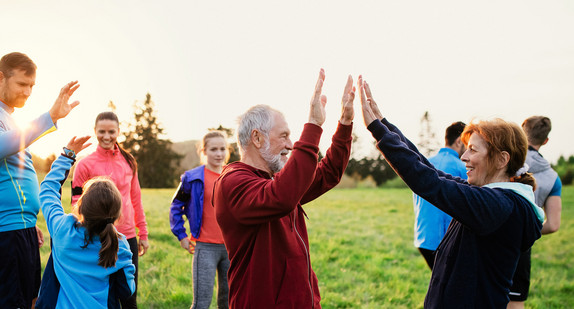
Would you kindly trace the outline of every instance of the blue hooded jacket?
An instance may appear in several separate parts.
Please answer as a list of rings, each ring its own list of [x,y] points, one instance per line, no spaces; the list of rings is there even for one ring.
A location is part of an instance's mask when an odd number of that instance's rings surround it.
[[[202,222],[204,191],[204,177],[205,165],[202,165],[186,172],[181,177],[181,181],[171,203],[170,212],[170,224],[172,233],[180,240],[188,236],[185,229],[183,215],[186,216],[189,222],[191,235],[195,238],[199,238]]]

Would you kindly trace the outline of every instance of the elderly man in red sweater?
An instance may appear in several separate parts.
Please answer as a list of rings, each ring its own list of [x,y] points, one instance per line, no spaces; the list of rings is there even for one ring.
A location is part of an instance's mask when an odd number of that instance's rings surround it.
[[[300,139],[293,144],[290,139],[290,131],[283,115],[269,106],[259,105],[252,107],[239,118],[238,138],[241,149],[241,161],[230,164],[224,168],[214,188],[214,202],[217,220],[222,232],[231,263],[228,275],[230,308],[321,308],[317,277],[311,267],[308,238],[305,220],[306,215],[301,205],[312,201],[339,183],[350,157],[352,124],[354,113],[353,102],[355,94],[351,75],[347,81],[342,100],[342,112],[336,132],[332,138],[332,143],[324,158],[318,163],[319,143],[325,118],[326,97],[321,95],[325,74],[321,69],[310,105],[309,121],[304,126]],[[286,156],[292,151],[291,157]]]

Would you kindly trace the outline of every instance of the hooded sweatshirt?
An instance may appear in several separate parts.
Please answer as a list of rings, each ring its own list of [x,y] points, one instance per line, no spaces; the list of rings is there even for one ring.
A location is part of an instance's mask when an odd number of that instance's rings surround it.
[[[424,304],[425,308],[506,308],[511,281],[521,253],[529,249],[541,235],[542,222],[538,208],[535,204],[531,187],[520,183],[493,184],[481,187],[471,185],[463,179],[449,175],[434,168],[428,161],[402,133],[385,119],[374,121],[367,127],[378,142],[378,147],[389,163],[410,188],[414,192],[453,217],[445,236],[437,249],[435,263]]]
[[[291,156],[281,171],[272,177],[268,173],[241,162],[232,163],[226,166],[215,185],[214,200],[217,221],[221,229],[230,260],[230,266],[228,274],[230,308],[320,308],[320,299],[317,278],[311,267],[308,236],[305,221],[305,214],[301,205],[312,201],[336,185],[340,180],[348,162],[350,151],[352,126],[339,125],[332,139],[332,143],[324,158],[318,163],[318,145],[322,131],[321,127],[307,123],[304,127],[300,140],[295,143]]]
[[[61,155],[53,164],[51,170],[42,183],[40,197],[42,205],[42,211],[46,221],[51,240],[51,254],[45,269],[39,294],[35,308],[120,308],[119,298],[124,299],[130,296],[135,290],[135,283],[134,279],[135,267],[132,263],[132,254],[126,239],[123,235],[119,234],[117,260],[114,266],[106,268],[98,265],[101,243],[98,236],[94,236],[91,243],[84,247],[85,243],[84,239],[87,232],[85,228],[78,225],[78,221],[73,214],[65,214],[61,202],[61,187],[67,177],[74,160]]]
[[[543,207],[558,177],[558,175],[551,167],[550,163],[546,159],[542,157],[538,151],[531,149],[527,151],[526,163],[529,167],[528,171],[532,173],[536,180],[537,188],[534,193],[536,198],[536,204]]]

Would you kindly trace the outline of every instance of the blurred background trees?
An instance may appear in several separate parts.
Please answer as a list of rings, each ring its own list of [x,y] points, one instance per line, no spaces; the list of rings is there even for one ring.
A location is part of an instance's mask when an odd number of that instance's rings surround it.
[[[137,162],[140,185],[145,188],[168,188],[176,186],[179,181],[178,168],[182,155],[175,152],[172,148],[172,142],[168,139],[163,139],[164,131],[155,114],[153,101],[151,99],[151,95],[148,93],[143,104],[135,103],[134,121],[128,123],[127,127],[122,134],[126,139],[121,145],[134,156]]]

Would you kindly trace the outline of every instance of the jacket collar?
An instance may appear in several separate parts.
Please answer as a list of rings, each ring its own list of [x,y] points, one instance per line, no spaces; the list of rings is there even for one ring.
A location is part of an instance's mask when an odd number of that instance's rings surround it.
[[[187,171],[186,173],[189,181],[198,180],[198,179],[203,181],[204,177],[204,175],[205,165],[201,165],[197,167]]]
[[[9,106],[4,103],[5,102],[0,101],[0,107],[4,110],[9,114],[12,114],[14,111],[14,107]]]
[[[451,155],[456,156],[458,158],[459,158],[459,154],[453,149],[446,147],[444,147],[439,150],[439,153],[447,153]]]
[[[97,147],[96,151],[99,155],[106,156],[115,156],[120,154],[119,148],[118,148],[117,144],[115,144],[113,149],[109,150],[102,148],[99,144]]]
[[[525,184],[513,182],[500,182],[496,183],[492,183],[484,185],[484,187],[497,188],[509,189],[526,199],[530,204],[541,224],[544,220],[544,212],[541,207],[538,206],[535,202],[535,198],[534,193],[531,186]]]
[[[273,177],[267,172],[263,170],[259,169],[256,168],[252,166],[239,161],[236,161],[225,166],[222,171],[221,175],[225,174],[233,170],[248,170],[254,173],[260,177],[268,179],[272,179]]]

